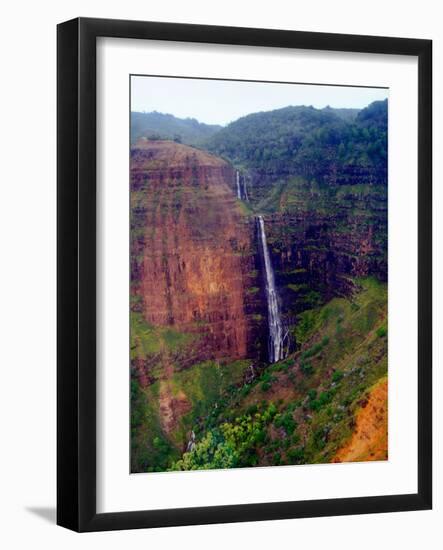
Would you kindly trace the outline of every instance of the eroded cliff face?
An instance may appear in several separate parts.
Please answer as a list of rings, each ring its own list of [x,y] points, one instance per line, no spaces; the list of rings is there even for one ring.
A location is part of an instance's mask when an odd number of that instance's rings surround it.
[[[268,243],[283,312],[287,325],[294,325],[298,314],[336,296],[348,296],[355,291],[353,280],[360,277],[374,276],[383,282],[387,282],[387,187],[383,184],[374,184],[371,176],[360,180],[356,175],[356,183],[352,185],[315,186],[303,179],[287,180],[282,179],[273,183],[267,178],[268,194],[270,198],[258,203],[258,208],[269,209],[268,213],[264,213]],[[249,189],[249,196],[253,197],[257,187],[264,186],[263,181],[252,179]]]
[[[141,314],[148,325],[169,326],[180,332],[195,335],[193,353],[181,359],[181,368],[186,367],[188,362],[227,358],[233,360],[247,357],[254,341],[254,303],[259,298],[248,290],[256,286],[257,273],[253,245],[254,233],[250,222],[242,215],[230,186],[235,176],[232,167],[224,161],[208,153],[180,144],[168,141],[141,140],[131,149],[131,262],[133,310]],[[143,367],[146,376],[149,365]]]
[[[379,231],[364,217],[357,213],[349,217],[340,214],[342,228],[336,219],[332,221],[320,214],[300,213],[301,214],[276,215],[270,218],[267,223],[270,241],[272,245],[271,254],[284,311],[295,314],[336,296],[348,296],[355,290],[353,279],[376,275],[379,280],[387,281],[386,243],[378,240]]]

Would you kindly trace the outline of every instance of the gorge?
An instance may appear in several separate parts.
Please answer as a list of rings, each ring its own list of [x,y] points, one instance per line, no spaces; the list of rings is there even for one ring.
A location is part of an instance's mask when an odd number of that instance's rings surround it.
[[[269,124],[252,134],[255,145],[250,146],[244,120],[240,118],[242,143],[237,143],[236,123],[215,132],[197,147],[147,134],[138,125],[131,151],[131,472],[339,461],[350,454],[345,450],[365,402],[371,402],[371,388],[387,375],[387,312],[386,291],[387,269],[387,193],[383,161],[351,157],[346,144],[351,133],[355,142],[382,134],[379,106],[374,111],[375,122],[365,113],[354,127],[330,111],[320,115],[304,108],[293,114],[303,119],[304,128],[319,128],[315,148],[323,143],[319,163],[293,135],[290,160],[274,152],[266,163],[257,152],[257,137],[274,144],[266,134]],[[336,132],[343,133],[342,147],[329,145]],[[371,459],[365,447],[358,455],[361,460]],[[383,431],[383,423],[377,426],[378,438]]]

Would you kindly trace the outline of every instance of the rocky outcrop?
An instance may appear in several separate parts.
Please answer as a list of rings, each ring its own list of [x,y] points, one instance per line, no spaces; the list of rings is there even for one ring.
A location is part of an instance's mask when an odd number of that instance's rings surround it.
[[[170,326],[179,331],[195,335],[194,358],[200,361],[210,358],[228,358],[232,360],[247,357],[256,344],[258,319],[256,311],[260,301],[256,291],[258,276],[254,251],[254,226],[241,212],[231,188],[235,175],[231,166],[221,159],[200,150],[169,141],[140,140],[131,150],[131,293],[135,310],[141,311],[146,322],[158,326]]]

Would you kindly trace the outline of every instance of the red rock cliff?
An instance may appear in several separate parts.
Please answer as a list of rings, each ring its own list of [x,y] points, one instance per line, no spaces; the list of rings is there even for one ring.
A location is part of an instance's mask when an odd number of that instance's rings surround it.
[[[246,356],[250,339],[250,324],[248,319],[247,288],[255,283],[251,280],[254,268],[250,226],[239,211],[232,188],[234,174],[231,166],[221,159],[199,150],[175,142],[141,140],[131,149],[131,295],[139,298],[137,307],[149,324],[164,326],[170,325],[180,331],[198,333],[201,347],[198,360],[213,357],[241,358]]]

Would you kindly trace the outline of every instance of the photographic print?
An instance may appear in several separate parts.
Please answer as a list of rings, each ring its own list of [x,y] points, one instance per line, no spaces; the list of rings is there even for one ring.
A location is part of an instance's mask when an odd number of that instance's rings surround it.
[[[132,75],[130,117],[130,347],[131,473],[218,469],[388,460],[388,332],[387,303],[388,89],[299,83],[279,83]]]

